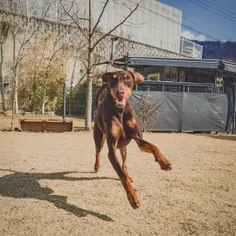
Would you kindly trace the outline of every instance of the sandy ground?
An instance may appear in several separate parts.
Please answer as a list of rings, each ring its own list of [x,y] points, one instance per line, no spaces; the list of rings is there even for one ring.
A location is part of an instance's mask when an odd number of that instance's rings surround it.
[[[134,181],[134,185],[141,201],[141,207],[134,211],[126,198],[126,194],[108,160],[106,146],[102,152],[101,170],[97,173],[93,173],[94,155],[94,149],[92,133],[81,132],[58,134],[0,132],[0,236],[34,236],[99,235],[168,235],[172,236],[179,235],[210,235],[236,235],[236,136],[210,136],[187,134],[144,134],[145,139],[156,144],[172,163],[173,169],[167,172],[161,170],[150,154],[141,153],[135,143],[131,142],[128,148],[128,170]]]

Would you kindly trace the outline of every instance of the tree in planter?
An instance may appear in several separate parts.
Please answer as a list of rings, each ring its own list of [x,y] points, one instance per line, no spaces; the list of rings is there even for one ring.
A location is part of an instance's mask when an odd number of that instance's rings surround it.
[[[4,94],[4,89],[3,72],[3,61],[4,57],[3,52],[3,46],[6,41],[9,29],[9,24],[5,22],[1,22],[0,25],[1,25],[0,36],[0,69],[0,84],[2,105],[2,111],[4,115],[6,111],[5,97]]]
[[[86,70],[87,75],[87,79],[86,104],[86,108],[85,127],[87,130],[91,130],[92,110],[92,80],[91,76],[95,65],[93,56],[95,51],[98,46],[105,38],[109,36],[127,20],[138,8],[138,4],[132,8],[126,7],[130,9],[130,13],[120,21],[120,23],[115,26],[111,29],[106,32],[101,33],[98,28],[105,11],[108,5],[112,0],[105,0],[103,7],[96,21],[94,23],[93,11],[92,7],[91,0],[88,0],[88,13],[84,12],[81,14],[77,9],[76,5],[76,1],[71,1],[68,5],[68,1],[64,0],[60,0],[60,5],[65,15],[69,17],[70,22],[73,22],[83,36],[86,43],[86,51],[84,57],[80,59],[84,62]]]

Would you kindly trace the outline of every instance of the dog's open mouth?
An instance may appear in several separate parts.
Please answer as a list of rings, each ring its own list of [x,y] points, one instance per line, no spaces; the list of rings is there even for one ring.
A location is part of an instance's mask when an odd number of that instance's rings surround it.
[[[116,105],[118,108],[122,108],[126,106],[126,99],[125,98],[119,99],[118,98],[114,98],[114,100],[116,104]]]

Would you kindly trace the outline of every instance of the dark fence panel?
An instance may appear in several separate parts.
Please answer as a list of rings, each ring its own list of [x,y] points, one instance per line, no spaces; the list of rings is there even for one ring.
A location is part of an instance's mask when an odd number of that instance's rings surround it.
[[[143,92],[134,92],[130,98],[130,102],[134,109],[141,123],[142,127],[144,127],[144,119],[147,118],[147,124],[145,129],[151,131],[180,131],[182,123],[182,114],[183,98],[182,93],[157,92],[151,91],[147,92]],[[142,99],[147,97],[146,102],[142,102]],[[150,109],[144,109],[149,105]],[[156,106],[159,105],[156,110]],[[144,108],[142,113],[142,107]]]
[[[182,131],[225,131],[227,127],[228,111],[228,97],[224,94],[202,94],[184,93],[183,104],[182,128]]]
[[[152,131],[181,131],[185,132],[192,131],[204,131],[202,132],[215,131],[222,132],[227,129],[228,109],[228,97],[224,94],[213,94],[191,93],[181,93],[159,92],[148,91],[150,92],[134,92],[130,100],[131,105],[133,106],[142,126],[144,127],[144,121],[145,115],[149,112],[150,116],[147,120],[145,129]],[[150,109],[155,109],[155,105],[159,108],[155,112]],[[144,107],[146,108],[146,113],[141,109]],[[147,110],[149,106],[150,111]],[[161,104],[158,107],[157,104]]]
[[[143,83],[137,85],[136,89],[139,91],[146,91],[149,93],[163,91],[161,92],[179,93],[188,92],[192,92],[213,93],[213,84],[186,83],[177,82],[150,81],[146,81]],[[86,87],[82,87],[77,90],[73,96],[71,101],[67,100],[67,115],[79,117],[84,118],[86,110]],[[92,113],[92,118],[94,118],[96,111],[96,95],[99,89],[100,88],[93,88],[93,96],[92,100],[93,102],[92,109],[93,115]],[[165,103],[170,104],[174,96],[166,96],[166,98],[163,98]],[[178,94],[175,99],[181,99],[183,95]],[[58,110],[58,114],[62,114],[62,110]],[[173,111],[169,110],[170,115],[173,115]],[[176,127],[175,125],[173,126],[171,122],[169,127]],[[181,107],[177,109],[182,109]]]

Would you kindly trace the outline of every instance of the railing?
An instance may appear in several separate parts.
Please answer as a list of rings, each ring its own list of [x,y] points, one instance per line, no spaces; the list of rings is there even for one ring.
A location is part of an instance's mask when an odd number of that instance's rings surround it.
[[[172,92],[185,92],[204,93],[213,93],[214,91],[214,84],[210,83],[199,83],[179,82],[173,82],[155,81],[145,81],[141,84],[137,84],[135,88],[136,91],[153,91]]]
[[[180,53],[186,56],[194,58],[202,59],[203,50],[203,46],[200,45],[196,43],[185,38],[181,37],[180,42]]]

